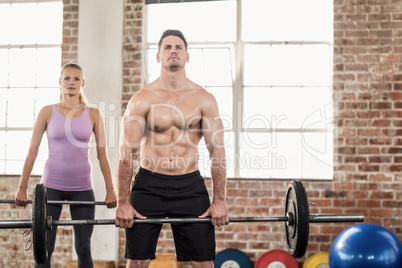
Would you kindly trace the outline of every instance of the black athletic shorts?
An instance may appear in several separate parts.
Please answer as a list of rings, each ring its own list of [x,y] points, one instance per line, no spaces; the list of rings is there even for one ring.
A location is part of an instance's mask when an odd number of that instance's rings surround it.
[[[140,168],[134,183],[131,194],[131,203],[138,212],[148,218],[162,218],[169,217],[174,218],[197,217],[201,215],[209,208],[210,204],[209,196],[203,178],[198,171],[183,175],[176,175],[172,176],[152,172],[146,169]],[[214,260],[215,256],[215,231],[213,225],[207,222],[200,222],[196,223],[177,223],[171,224],[175,244],[177,259],[179,261],[207,261]],[[134,224],[132,228],[126,229],[126,249],[125,258],[135,260],[154,259],[158,240],[162,224],[144,224]]]

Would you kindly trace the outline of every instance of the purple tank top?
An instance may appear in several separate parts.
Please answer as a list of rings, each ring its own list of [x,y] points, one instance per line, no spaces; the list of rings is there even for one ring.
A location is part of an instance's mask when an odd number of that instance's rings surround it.
[[[85,108],[81,115],[76,118],[70,119],[63,116],[58,110],[55,104],[51,105],[52,110],[52,114],[46,129],[47,137],[48,141],[49,155],[45,165],[44,172],[42,178],[42,182],[46,187],[58,190],[67,191],[84,191],[93,189],[91,175],[91,165],[89,159],[89,142],[92,134],[93,126],[89,113],[89,108]]]

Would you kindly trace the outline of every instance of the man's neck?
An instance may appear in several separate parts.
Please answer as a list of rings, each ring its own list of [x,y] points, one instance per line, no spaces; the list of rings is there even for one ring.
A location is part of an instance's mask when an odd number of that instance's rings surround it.
[[[187,80],[186,74],[184,68],[180,70],[174,71],[174,72],[166,70],[162,70],[160,76],[160,80],[163,87],[168,89],[171,90],[178,90],[183,89],[188,79]]]

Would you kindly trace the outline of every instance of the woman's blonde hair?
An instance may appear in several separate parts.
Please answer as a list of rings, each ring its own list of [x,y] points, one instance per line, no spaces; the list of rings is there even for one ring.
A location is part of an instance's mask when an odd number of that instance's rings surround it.
[[[67,68],[73,68],[78,70],[82,72],[81,73],[82,79],[84,79],[84,73],[82,67],[76,63],[72,62],[69,62],[62,67],[60,77],[62,77],[63,73],[63,71]],[[80,104],[84,104],[86,106],[88,101],[82,90],[82,88],[79,94],[79,98]]]

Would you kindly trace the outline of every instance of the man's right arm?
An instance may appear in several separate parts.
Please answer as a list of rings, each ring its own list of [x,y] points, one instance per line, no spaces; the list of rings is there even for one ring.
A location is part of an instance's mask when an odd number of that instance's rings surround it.
[[[121,130],[119,144],[119,149],[117,173],[117,193],[118,191],[115,226],[126,228],[132,227],[134,216],[141,219],[146,218],[139,213],[130,205],[130,185],[136,168],[136,164],[146,124],[145,115],[146,117],[147,110],[143,102],[139,101],[139,96],[135,95],[130,101],[121,122]]]

